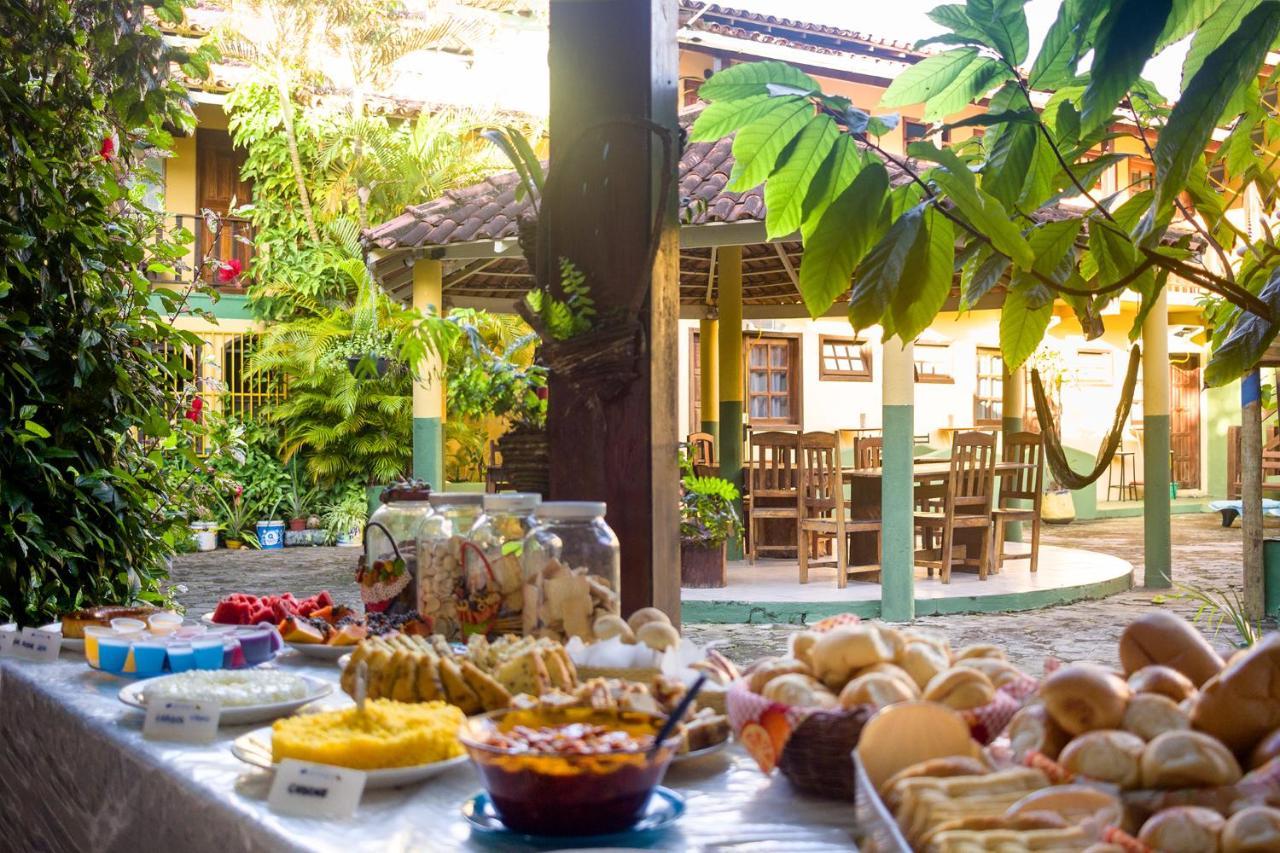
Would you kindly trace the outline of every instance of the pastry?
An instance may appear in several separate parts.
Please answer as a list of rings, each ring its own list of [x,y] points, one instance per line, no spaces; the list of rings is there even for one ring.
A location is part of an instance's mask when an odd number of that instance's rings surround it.
[[[642,625],[635,633],[636,640],[654,650],[660,652],[664,651],[669,648],[675,648],[679,646],[680,636],[678,632],[671,624],[654,621]]]
[[[1152,664],[1166,665],[1184,674],[1198,688],[1223,668],[1223,662],[1197,629],[1185,620],[1167,611],[1155,610],[1136,618],[1123,630],[1119,645],[1119,654],[1126,676]]]
[[[837,698],[825,685],[813,677],[799,673],[788,673],[774,678],[766,684],[761,695],[766,699],[788,705],[816,708],[830,709],[839,706]]]
[[[926,700],[940,703],[956,710],[967,710],[991,703],[995,696],[995,688],[989,678],[978,670],[964,667],[956,667],[937,674],[923,690],[922,697]]]
[[[956,666],[974,669],[981,672],[989,678],[997,689],[1009,683],[1023,679],[1025,675],[1013,665],[1002,659],[991,657],[972,657],[956,660]]]
[[[1093,820],[1102,826],[1119,824],[1123,814],[1123,805],[1117,797],[1090,785],[1071,784],[1048,787],[1026,795],[1005,812],[1006,818],[1029,814],[1051,812],[1060,816],[1071,824],[1077,824],[1085,820]]]
[[[1220,842],[1223,853],[1272,853],[1280,849],[1280,810],[1266,806],[1251,806],[1236,813],[1227,820],[1221,831]]]
[[[1251,769],[1255,769],[1265,764],[1280,755],[1280,727],[1259,741],[1250,754],[1249,765]]]
[[[84,628],[91,626],[108,627],[112,619],[121,618],[128,618],[146,621],[149,616],[159,612],[159,608],[150,605],[128,606],[110,605],[79,610],[61,617],[62,635],[64,639],[84,639]]]
[[[1007,728],[1007,733],[1015,756],[1020,759],[1033,751],[1056,761],[1061,750],[1071,738],[1054,720],[1041,702],[1022,707],[1015,713]]]
[[[1063,730],[1073,735],[1100,729],[1116,729],[1120,727],[1131,692],[1126,682],[1107,670],[1088,664],[1072,664],[1059,668],[1042,682],[1039,693],[1049,713]]]
[[[1244,654],[1234,658],[1228,666],[1205,683],[1195,702],[1191,717],[1192,727],[1212,734],[1233,750],[1245,754],[1268,734],[1280,726],[1280,633],[1274,633],[1267,636]]]
[[[631,614],[627,621],[633,633],[638,635],[640,630],[644,625],[657,622],[671,626],[671,620],[664,611],[654,607],[645,607],[637,610]]]
[[[1075,737],[1061,752],[1057,761],[1069,772],[1095,781],[1112,783],[1123,789],[1137,787],[1141,779],[1141,761],[1146,745],[1142,738],[1128,732],[1113,730],[1097,730]]]
[[[971,644],[962,648],[954,654],[956,662],[970,658],[984,658],[1006,660],[1007,656],[1003,649],[996,645],[987,643]]]
[[[799,660],[787,658],[766,658],[756,664],[745,676],[748,689],[755,693],[763,695],[764,687],[773,679],[784,674],[797,673],[812,675],[810,668]]]
[[[1148,744],[1143,752],[1141,763],[1143,788],[1169,789],[1234,785],[1241,777],[1241,768],[1232,753],[1213,737],[1194,731],[1170,731],[1159,735]]]
[[[905,670],[893,663],[884,662],[864,668],[858,673],[858,677],[874,673],[880,673],[894,677],[904,682],[914,698],[919,698],[920,692],[915,682]]]
[[[839,694],[839,704],[845,708],[851,708],[861,705],[871,705],[878,709],[893,704],[917,698],[917,693],[914,683],[887,673],[871,672],[856,677],[848,682]]]
[[[593,623],[593,632],[597,641],[606,640],[618,637],[624,643],[631,644],[636,641],[634,633],[626,620],[616,614],[609,613],[601,616]]]
[[[1161,853],[1216,853],[1219,849],[1219,837],[1225,823],[1221,815],[1211,809],[1194,806],[1178,806],[1158,812],[1145,822],[1138,836],[1140,842]]]
[[[936,675],[947,670],[950,666],[949,657],[934,644],[913,640],[909,640],[902,653],[896,661],[913,679],[922,691]]]
[[[871,665],[892,660],[892,651],[875,628],[868,626],[852,626],[832,630],[820,637],[813,647],[811,653],[814,675],[831,689],[841,689],[856,671]]]
[[[1149,741],[1164,732],[1190,729],[1189,715],[1167,696],[1156,693],[1141,693],[1132,697],[1128,704],[1122,720],[1121,728]]]
[[[811,631],[800,631],[792,634],[789,641],[789,647],[790,657],[801,661],[811,668],[812,666],[811,652],[820,635]]]
[[[1197,688],[1186,675],[1170,667],[1162,665],[1150,665],[1134,671],[1128,678],[1129,685],[1135,693],[1156,693],[1166,696],[1175,702],[1181,702],[1197,694]]]

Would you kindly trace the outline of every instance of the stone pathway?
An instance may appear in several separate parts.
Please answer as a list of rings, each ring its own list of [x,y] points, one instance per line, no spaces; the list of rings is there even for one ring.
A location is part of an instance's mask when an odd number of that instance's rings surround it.
[[[1197,607],[1186,601],[1153,602],[1159,592],[1137,588],[1106,599],[1020,613],[959,615],[917,619],[916,624],[946,633],[953,646],[990,641],[1001,643],[1018,664],[1038,675],[1047,656],[1116,665],[1118,635],[1129,620],[1150,607],[1166,607],[1190,617]],[[301,597],[328,588],[339,602],[359,603],[353,579],[357,548],[319,547],[266,552],[225,550],[179,556],[175,561],[171,578],[179,588],[178,598],[193,614],[208,612],[222,595],[235,591],[263,594],[290,591]],[[1241,585],[1241,534],[1239,528],[1222,529],[1217,514],[1187,515],[1173,516],[1173,573],[1177,582],[1226,591]],[[1045,527],[1041,540],[1052,545],[1082,548],[1113,554],[1134,564],[1137,584],[1143,577],[1142,518],[1130,518]],[[683,630],[699,642],[717,642],[731,658],[744,663],[763,655],[781,653],[796,625],[688,625]],[[1227,649],[1239,636],[1227,625],[1211,641]],[[1026,571],[1017,562],[1006,571]]]

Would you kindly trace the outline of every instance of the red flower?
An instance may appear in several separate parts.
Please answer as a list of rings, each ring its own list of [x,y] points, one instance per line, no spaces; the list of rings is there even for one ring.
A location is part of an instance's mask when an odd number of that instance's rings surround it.
[[[200,423],[203,405],[203,401],[201,397],[197,396],[192,399],[190,409],[185,413],[184,417],[193,422]]]
[[[222,263],[217,274],[218,280],[223,283],[230,283],[240,276],[243,271],[243,264],[239,259],[233,258],[228,261]]]
[[[235,487],[234,492],[235,498],[238,500],[242,496],[244,489],[242,485],[238,484]]]
[[[547,386],[543,386],[536,389],[535,393],[538,399],[544,401],[548,399],[549,392]]]
[[[100,154],[103,159],[109,161],[114,158],[116,147],[114,136],[108,136],[103,138],[100,149]]]

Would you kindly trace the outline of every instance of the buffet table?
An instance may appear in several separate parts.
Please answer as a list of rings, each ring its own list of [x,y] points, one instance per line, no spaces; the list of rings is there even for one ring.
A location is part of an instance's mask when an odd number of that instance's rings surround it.
[[[326,821],[278,816],[266,807],[271,773],[245,764],[230,753],[230,742],[253,727],[223,727],[212,745],[198,746],[150,741],[142,737],[143,713],[122,704],[116,695],[126,681],[88,669],[81,654],[64,651],[57,662],[42,664],[0,658],[0,838],[22,839],[24,849],[120,851],[152,850],[219,851],[257,850],[426,851],[526,849],[472,834],[459,806],[481,787],[473,767],[466,763],[422,784],[395,790],[366,792],[352,821]],[[852,849],[853,805],[808,798],[793,791],[784,779],[764,777],[736,743],[724,752],[672,768],[664,783],[685,795],[688,810],[673,829],[646,839],[650,847],[666,850],[750,849],[754,851],[828,851]],[[334,707],[350,701],[337,690],[338,668],[286,653],[273,665],[334,682],[336,692],[320,702]]]

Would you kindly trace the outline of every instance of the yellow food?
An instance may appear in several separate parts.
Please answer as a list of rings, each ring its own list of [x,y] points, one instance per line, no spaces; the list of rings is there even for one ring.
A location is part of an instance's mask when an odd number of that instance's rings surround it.
[[[273,761],[278,762],[286,758],[363,770],[413,766],[437,762],[461,755],[464,750],[455,735],[466,718],[458,707],[442,702],[403,703],[385,699],[367,700],[364,712],[355,707],[335,711],[297,716],[279,720],[273,725],[272,746]]]

